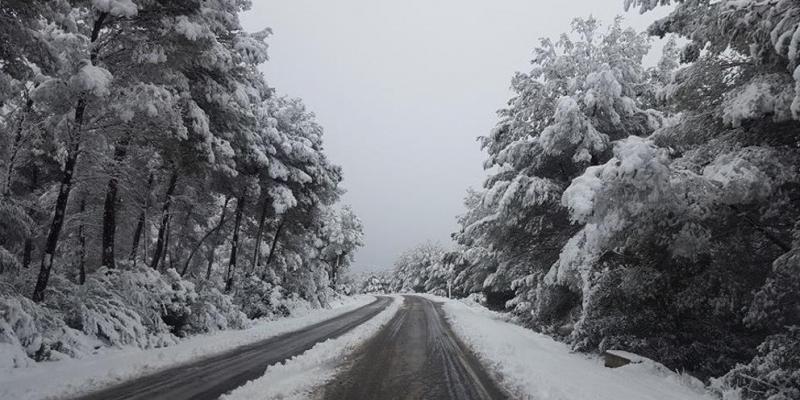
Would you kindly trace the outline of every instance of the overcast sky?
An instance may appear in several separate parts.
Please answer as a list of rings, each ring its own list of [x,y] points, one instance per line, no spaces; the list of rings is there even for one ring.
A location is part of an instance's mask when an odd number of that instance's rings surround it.
[[[365,224],[366,244],[357,255],[354,271],[387,269],[402,251],[428,239],[450,246],[450,233],[456,230],[455,216],[464,212],[462,202],[467,186],[480,187],[484,174],[482,167],[484,157],[475,138],[490,131],[497,121],[495,112],[510,98],[509,83],[514,71],[528,71],[530,56],[540,37],[555,37],[568,30],[572,17],[593,15],[606,23],[623,12],[626,23],[641,30],[667,10],[641,16],[635,11],[624,13],[622,0],[253,0],[253,9],[242,17],[245,28],[252,31],[271,27],[275,34],[269,38],[271,61],[262,67],[269,83],[281,93],[302,98],[324,127],[326,153],[344,169],[345,203],[350,204]]]

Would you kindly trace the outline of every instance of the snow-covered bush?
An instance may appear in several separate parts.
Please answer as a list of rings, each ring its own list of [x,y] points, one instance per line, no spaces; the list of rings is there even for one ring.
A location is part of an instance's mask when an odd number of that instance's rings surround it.
[[[163,345],[173,341],[168,328],[160,318],[157,302],[152,303],[148,306],[142,303],[149,303],[150,297],[137,295],[115,285],[119,284],[122,278],[119,272],[105,274],[103,270],[100,274],[89,274],[84,285],[69,285],[67,293],[63,293],[58,296],[49,296],[48,305],[55,308],[64,310],[65,320],[70,326],[88,335],[99,338],[107,346],[132,345],[142,347],[149,347],[153,345]],[[126,283],[132,285],[125,289],[145,288],[152,289],[152,280],[141,280],[148,275],[127,276]],[[60,288],[55,283],[51,288]],[[133,296],[129,298],[125,294]]]
[[[276,311],[280,314],[284,314],[285,310],[277,311],[278,304],[273,303],[277,296],[280,296],[278,288],[254,276],[250,276],[244,278],[240,284],[240,289],[235,293],[234,298],[235,303],[240,307],[242,312],[250,319],[267,318],[271,318]]]
[[[130,267],[122,265],[117,269],[111,270],[103,268],[88,275],[84,285],[66,284],[63,288],[56,285],[51,289],[54,293],[48,297],[48,305],[54,308],[64,310],[67,323],[89,335],[99,338],[109,346],[132,345],[143,347],[156,347],[175,343],[175,335],[182,336],[184,327],[191,312],[191,304],[198,298],[192,283],[184,280],[173,270],[169,270],[163,274],[144,266]]]
[[[746,322],[755,327],[768,330],[771,334],[758,347],[758,352],[749,363],[738,365],[715,383],[723,393],[732,397],[736,395],[744,399],[786,400],[800,398],[800,249],[796,249],[774,261],[772,274],[761,289],[757,292],[745,318]]]
[[[738,365],[723,377],[715,381],[714,385],[723,394],[725,399],[770,400],[792,400],[800,398],[800,326],[789,326],[784,333],[769,336],[758,348],[758,353],[750,363]]]
[[[247,316],[234,301],[231,296],[223,293],[216,287],[207,281],[203,281],[198,284],[196,288],[197,292],[197,298],[190,306],[191,312],[188,317],[185,331],[190,334],[211,332],[220,330],[231,329],[240,329],[247,326]]]
[[[224,294],[207,282],[202,282],[198,291],[193,283],[180,277],[173,269],[162,273],[144,266],[133,267],[123,262],[119,268],[112,270],[104,268],[87,275],[85,284],[80,285],[58,276],[54,277],[48,289],[46,303],[38,304],[19,294],[3,294],[0,298],[0,342],[3,349],[3,357],[14,366],[24,366],[29,359],[37,360],[56,359],[63,356],[78,357],[85,355],[97,346],[135,346],[145,348],[174,344],[179,336],[229,329],[240,329],[247,326],[247,318],[229,295]]]
[[[0,368],[27,366],[33,360],[37,361],[61,359],[65,356],[74,357],[83,355],[90,351],[96,343],[77,330],[66,325],[60,312],[41,306],[24,297],[16,297],[2,295],[0,299]]]

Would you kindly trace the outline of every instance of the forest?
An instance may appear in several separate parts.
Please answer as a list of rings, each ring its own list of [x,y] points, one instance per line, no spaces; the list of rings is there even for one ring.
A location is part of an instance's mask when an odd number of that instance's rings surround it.
[[[343,169],[325,154],[323,126],[301,100],[272,87],[258,66],[268,62],[269,29],[248,33],[239,18],[252,4],[247,0],[0,0],[0,368],[16,368],[91,355],[99,349],[152,349],[175,345],[190,336],[251,327],[254,321],[286,318],[299,308],[325,308],[333,301],[354,293],[422,293],[466,299],[511,316],[513,322],[567,344],[573,352],[595,354],[610,350],[632,352],[699,379],[724,400],[795,400],[800,398],[800,3],[796,0],[623,0],[626,11],[646,13],[669,6],[672,11],[642,32],[627,27],[623,19],[602,22],[591,16],[574,19],[559,37],[539,39],[528,70],[511,77],[511,98],[498,110],[495,128],[477,140],[485,154],[483,186],[467,190],[452,247],[428,242],[402,253],[390,272],[351,277],[348,273],[365,241],[363,224],[353,209],[343,203]],[[382,314],[387,322],[403,301]]]
[[[800,3],[790,0],[707,1],[625,0],[625,7],[645,13],[670,4],[674,10],[643,33],[625,27],[621,19],[605,25],[591,17],[576,19],[560,38],[543,38],[533,52],[530,70],[512,78],[513,96],[499,112],[497,127],[479,140],[487,156],[484,165],[489,175],[481,188],[468,190],[465,200],[466,212],[457,218],[460,229],[453,234],[455,249],[425,243],[398,258],[392,276],[373,278],[396,291],[425,292],[463,297],[476,296],[489,306],[512,313],[524,325],[562,340],[578,351],[591,352],[619,349],[637,353],[705,380],[722,393],[733,389],[745,399],[791,400],[800,397]],[[663,55],[654,67],[644,65],[653,37],[665,40]]]
[[[4,0],[0,2],[0,349],[2,366],[21,366],[32,362],[82,356],[100,347],[129,345],[147,348],[169,345],[186,335],[246,327],[251,319],[284,317],[299,305],[324,306],[342,290],[339,280],[363,239],[362,224],[349,207],[340,205],[342,170],[324,154],[322,128],[301,100],[277,94],[257,67],[267,61],[267,30],[251,34],[242,29],[238,15],[250,6],[246,0]]]

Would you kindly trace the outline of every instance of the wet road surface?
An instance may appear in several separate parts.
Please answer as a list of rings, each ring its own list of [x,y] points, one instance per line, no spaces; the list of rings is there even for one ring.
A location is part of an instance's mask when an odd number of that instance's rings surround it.
[[[509,398],[487,374],[467,347],[455,336],[445,320],[439,306],[430,300],[415,296],[405,296],[405,303],[392,320],[373,338],[357,351],[349,366],[323,389],[321,396],[326,400],[444,400],[448,399],[469,400],[504,399]]]
[[[322,341],[337,337],[372,318],[389,305],[393,299],[387,297],[379,297],[375,302],[337,317],[285,334],[254,344],[245,346],[189,364],[165,370],[75,399],[78,400],[211,400],[263,375],[267,366],[287,359],[300,354]]]

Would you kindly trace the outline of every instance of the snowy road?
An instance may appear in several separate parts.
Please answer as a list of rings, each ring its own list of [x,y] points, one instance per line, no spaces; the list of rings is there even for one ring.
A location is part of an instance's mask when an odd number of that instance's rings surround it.
[[[198,400],[215,399],[253,379],[260,377],[268,365],[274,364],[300,354],[322,341],[337,337],[372,318],[392,302],[391,298],[381,297],[373,303],[329,320],[255,344],[241,347],[232,351],[131,381],[124,384],[77,398],[77,400],[132,400],[137,399],[160,400],[176,400],[189,399]]]
[[[439,305],[427,299],[416,296],[405,296],[405,303],[392,320],[373,338],[367,342],[354,356],[353,362],[324,388],[324,398],[330,400],[438,399],[467,399],[474,400],[507,398],[487,374],[474,356],[454,334],[445,320]]]

